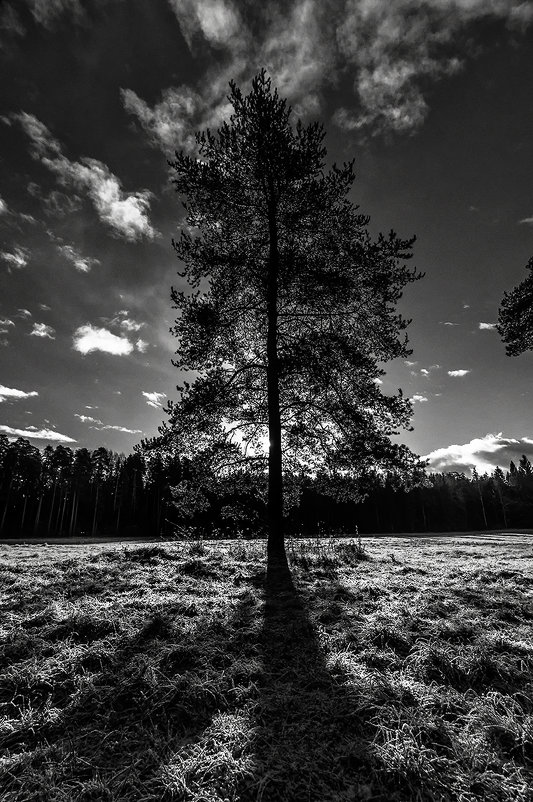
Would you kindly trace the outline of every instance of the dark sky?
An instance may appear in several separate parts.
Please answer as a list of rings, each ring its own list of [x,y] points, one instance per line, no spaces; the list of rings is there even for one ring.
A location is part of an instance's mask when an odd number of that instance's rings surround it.
[[[358,176],[352,198],[371,219],[372,232],[395,230],[404,238],[416,233],[415,262],[426,278],[407,288],[400,309],[410,319],[411,360],[388,364],[382,390],[393,393],[399,387],[414,400],[414,431],[400,438],[439,469],[503,465],[525,453],[533,457],[533,354],[509,359],[494,327],[501,296],[525,277],[525,266],[533,251],[533,3],[502,0],[308,0],[297,2],[240,0],[22,0],[0,4],[0,433],[31,438],[40,448],[50,442],[128,452],[141,437],[154,435],[179,378],[170,361],[176,345],[168,330],[174,319],[168,294],[179,267],[170,242],[179,230],[180,206],[170,185],[166,161],[176,149],[192,149],[194,130],[218,124],[227,112],[227,84],[233,77],[243,88],[263,65],[303,120],[321,119],[326,128],[329,161],[355,159]]]

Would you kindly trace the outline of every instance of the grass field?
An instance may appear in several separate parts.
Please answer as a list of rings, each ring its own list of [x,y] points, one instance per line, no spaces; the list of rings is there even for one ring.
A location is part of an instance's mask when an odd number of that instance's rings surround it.
[[[371,800],[524,802],[533,798],[533,537],[513,535],[482,538],[368,538],[362,555],[357,544],[334,540],[292,544],[290,554],[294,584],[275,593],[265,585],[263,543],[42,546],[0,546],[0,799],[4,802],[136,801],[295,800]]]

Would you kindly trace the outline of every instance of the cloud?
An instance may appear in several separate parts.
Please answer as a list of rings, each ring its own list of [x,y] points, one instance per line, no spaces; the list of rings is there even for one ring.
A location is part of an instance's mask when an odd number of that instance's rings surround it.
[[[17,317],[27,318],[32,317],[32,313],[28,310],[24,308],[19,308],[18,310]]]
[[[70,437],[53,430],[47,429],[35,430],[33,426],[25,429],[13,428],[6,425],[0,425],[0,431],[11,437],[21,437],[31,439],[45,440],[64,443],[74,443],[78,441]]]
[[[60,183],[85,193],[92,203],[101,221],[109,225],[113,233],[130,241],[136,241],[144,237],[151,239],[157,235],[149,220],[148,216],[152,194],[148,189],[125,194],[118,179],[105,164],[95,159],[83,157],[78,161],[70,161],[62,152],[60,143],[52,135],[45,125],[32,115],[22,112],[11,116],[17,120],[31,141],[33,157],[39,160],[55,175]]]
[[[84,19],[85,13],[80,0],[27,0],[27,3],[36,22],[48,29],[52,29],[57,20],[64,14],[68,13],[73,17],[75,21],[80,22]]]
[[[166,397],[166,393],[154,392],[148,392],[142,391],[142,395],[147,399],[146,402],[149,406],[156,408],[162,408],[162,399]]]
[[[8,208],[6,203],[2,197],[0,195],[0,215],[7,214],[8,212]]]
[[[458,369],[456,370],[450,370],[448,371],[448,375],[452,377],[463,377],[470,373],[471,371],[467,369]]]
[[[531,217],[527,217],[522,219],[517,222],[520,224],[522,224],[533,225],[533,216]]]
[[[6,318],[0,318],[0,326],[4,327],[9,326],[15,326],[14,322],[10,319]]]
[[[316,0],[296,0],[285,14],[273,4],[260,13],[259,24],[254,28],[262,33],[252,34],[238,13],[236,4],[219,0],[170,0],[183,34],[191,49],[199,36],[216,50],[224,50],[224,61],[213,66],[199,79],[194,87],[185,85],[162,90],[161,100],[151,107],[131,89],[121,89],[124,108],[137,119],[151,143],[167,153],[179,148],[192,153],[196,148],[194,135],[196,130],[216,127],[231,114],[232,108],[227,100],[229,80],[233,79],[241,86],[248,84],[260,65],[266,67],[281,95],[288,98],[299,116],[319,113],[321,102],[321,94],[325,83],[335,79],[336,40],[332,18],[327,7]]]
[[[454,327],[460,325],[458,324],[453,322],[447,321],[442,322],[441,320],[442,325],[450,327]]]
[[[6,401],[7,399],[18,400],[26,399],[31,397],[35,397],[39,395],[37,391],[33,391],[27,392],[20,390],[0,385],[0,403]]]
[[[472,43],[471,24],[488,17],[505,23],[509,28],[525,27],[531,22],[531,3],[517,3],[512,0],[405,0],[347,0],[344,14],[337,28],[338,47],[355,72],[354,89],[360,107],[340,110],[337,115],[339,126],[350,129],[370,128],[373,132],[387,130],[409,132],[421,126],[428,112],[427,91],[430,85],[456,74],[463,68],[466,61],[481,51],[481,42]]]
[[[479,329],[482,330],[495,330],[496,328],[496,324],[494,323],[489,323],[479,322]]]
[[[483,52],[484,42],[475,39],[473,23],[490,19],[515,32],[522,32],[533,22],[533,3],[513,0],[394,0],[346,0],[342,3],[324,3],[319,0],[295,0],[291,3],[258,4],[254,24],[249,24],[250,12],[241,15],[243,5],[232,0],[169,0],[190,51],[210,49],[210,69],[191,86],[167,87],[153,108],[129,88],[121,90],[125,109],[138,120],[151,142],[167,152],[177,149],[194,150],[193,131],[213,125],[228,113],[226,84],[231,77],[242,87],[264,64],[281,94],[289,99],[298,115],[319,112],[322,100],[330,88],[350,76],[353,82],[353,95],[334,113],[334,121],[347,131],[412,133],[424,123],[429,110],[429,97],[433,85],[461,72],[467,62]]]
[[[148,342],[140,338],[136,341],[135,345],[137,349],[140,353],[146,353],[147,350],[149,346]]]
[[[5,2],[0,8],[0,34],[6,32],[11,35],[22,36],[26,33],[25,29],[19,16],[11,4]],[[2,42],[0,38],[0,49],[2,46]]]
[[[98,431],[111,430],[118,431],[123,433],[138,434],[142,433],[142,430],[132,429],[118,425],[105,424],[99,419],[79,413],[74,413],[75,417],[79,418],[82,423],[88,423],[93,424],[89,427]]]
[[[127,338],[118,336],[104,328],[98,328],[88,324],[78,327],[74,333],[73,338],[73,345],[74,349],[85,355],[95,351],[100,351],[115,355],[129,355],[134,350],[134,346]]]
[[[95,429],[99,431],[107,430],[111,430],[118,431],[123,433],[136,434],[141,434],[143,430],[135,429],[131,429],[123,426],[117,425],[111,425],[107,424],[102,426],[95,426],[89,427]]]
[[[424,403],[428,401],[428,398],[422,395],[416,394],[411,397],[411,400],[415,403]]]
[[[30,251],[27,249],[16,245],[12,251],[4,251],[0,252],[0,258],[8,264],[8,269],[11,270],[11,268],[19,269],[26,266],[30,257]]]
[[[99,265],[101,261],[96,258],[90,257],[85,257],[70,244],[66,244],[62,245],[57,245],[57,249],[64,257],[67,261],[71,262],[78,271],[85,273],[89,272],[94,265]]]
[[[129,333],[138,332],[145,324],[142,322],[137,321],[129,317],[129,310],[120,310],[115,317],[108,321],[110,325],[117,325],[125,331]]]
[[[242,24],[237,11],[233,4],[222,0],[170,0],[170,4],[173,9],[180,24],[181,32],[191,50],[194,37],[200,33],[210,43],[216,46],[229,45],[242,29]]]
[[[30,336],[36,336],[42,338],[46,338],[55,339],[55,330],[50,326],[46,324],[34,322],[32,331],[30,332]]]
[[[103,425],[101,420],[95,418],[91,416],[83,415],[85,414],[74,413],[74,416],[79,418],[80,419],[82,423],[88,423],[86,422]]]
[[[460,445],[456,444],[434,450],[422,458],[429,460],[428,470],[435,472],[441,472],[456,471],[469,473],[474,466],[479,473],[492,472],[496,466],[506,467],[512,461],[518,462],[522,454],[533,455],[533,441],[527,437],[523,437],[519,440],[514,438],[504,438],[501,432],[497,434],[489,433],[482,437],[473,439],[468,443]]]

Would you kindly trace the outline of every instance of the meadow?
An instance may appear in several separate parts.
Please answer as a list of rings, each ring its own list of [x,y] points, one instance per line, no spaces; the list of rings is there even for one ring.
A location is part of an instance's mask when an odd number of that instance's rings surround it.
[[[527,802],[533,797],[533,537],[516,534],[481,537],[368,538],[360,542],[335,539],[288,543],[293,583],[275,591],[265,584],[265,546],[262,542],[47,545],[0,546],[0,797],[3,802],[157,802],[194,802],[370,800]]]

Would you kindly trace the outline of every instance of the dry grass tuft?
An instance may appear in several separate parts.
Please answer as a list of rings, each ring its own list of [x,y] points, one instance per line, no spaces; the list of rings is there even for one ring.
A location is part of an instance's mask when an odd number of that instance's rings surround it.
[[[3,802],[157,802],[337,801],[532,802],[533,793],[533,551],[526,537],[511,536],[507,539],[391,538],[349,542],[332,539],[288,543],[294,582],[274,587],[265,583],[265,544],[253,541],[172,543],[163,545],[59,547],[1,547],[0,690],[0,797]]]

